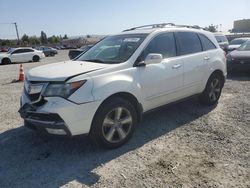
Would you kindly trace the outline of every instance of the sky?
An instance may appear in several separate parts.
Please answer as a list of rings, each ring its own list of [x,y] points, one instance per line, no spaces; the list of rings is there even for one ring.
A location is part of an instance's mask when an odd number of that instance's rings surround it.
[[[216,25],[222,24],[221,29],[225,31],[232,29],[234,20],[250,18],[250,0],[0,0],[0,7],[1,11],[0,18],[0,38],[16,38],[14,25],[6,23],[18,22],[17,23],[20,36],[26,34],[31,36],[35,35],[39,36],[42,30],[49,36],[54,35],[63,35],[74,36],[92,34],[108,35],[116,33],[131,27],[149,24],[169,22],[177,24],[196,25],[203,27],[207,26],[211,24]]]

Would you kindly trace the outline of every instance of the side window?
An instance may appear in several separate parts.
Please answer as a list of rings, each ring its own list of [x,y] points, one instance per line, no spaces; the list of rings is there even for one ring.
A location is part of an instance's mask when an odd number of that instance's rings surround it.
[[[205,36],[201,34],[199,34],[200,40],[201,40],[204,51],[216,49],[216,46]]]
[[[198,37],[199,36],[195,33],[189,32],[177,32],[176,34],[176,38],[178,42],[178,55],[185,55],[190,54],[197,53],[202,51],[202,48],[200,40]]]
[[[18,54],[23,53],[23,50],[21,49],[17,49],[19,50],[15,50],[15,51],[11,53],[14,54]]]
[[[155,53],[162,54],[163,58],[167,58],[176,56],[176,47],[174,35],[173,33],[165,33],[161,34],[152,39],[148,45],[143,52],[142,57],[140,57],[144,60],[148,54],[153,53]]]
[[[23,49],[23,53],[29,52],[33,52],[35,50],[29,49]]]

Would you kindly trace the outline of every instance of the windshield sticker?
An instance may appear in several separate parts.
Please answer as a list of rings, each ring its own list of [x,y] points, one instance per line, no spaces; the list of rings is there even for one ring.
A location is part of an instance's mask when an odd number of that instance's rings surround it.
[[[141,39],[139,38],[126,38],[122,41],[127,42],[137,42]]]

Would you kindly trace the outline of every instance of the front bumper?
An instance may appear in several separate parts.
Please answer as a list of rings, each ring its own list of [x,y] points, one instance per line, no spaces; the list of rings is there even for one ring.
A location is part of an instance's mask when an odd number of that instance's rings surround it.
[[[250,71],[250,63],[247,63],[243,61],[229,61],[228,59],[227,64],[227,70],[230,71]]]
[[[39,101],[38,105],[34,104],[31,104],[31,102],[24,91],[21,98],[21,107],[19,112],[25,123],[25,126],[29,128],[34,128],[38,130],[42,129],[51,134],[61,134],[73,136],[83,134],[87,134],[89,133],[94,115],[98,108],[101,103],[98,101],[80,104],[74,103],[62,98],[58,97],[52,97],[44,98],[43,102]]]

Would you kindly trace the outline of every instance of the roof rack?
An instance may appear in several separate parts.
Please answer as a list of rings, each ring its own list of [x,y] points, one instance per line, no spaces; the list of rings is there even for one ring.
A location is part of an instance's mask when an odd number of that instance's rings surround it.
[[[177,25],[173,23],[161,23],[159,24],[155,24],[145,25],[137,27],[135,27],[128,29],[127,29],[122,32],[130,31],[138,29],[149,28],[165,28],[166,26],[175,27],[183,27],[197,29],[203,29],[203,30],[205,29],[197,25],[189,26],[191,25]]]

